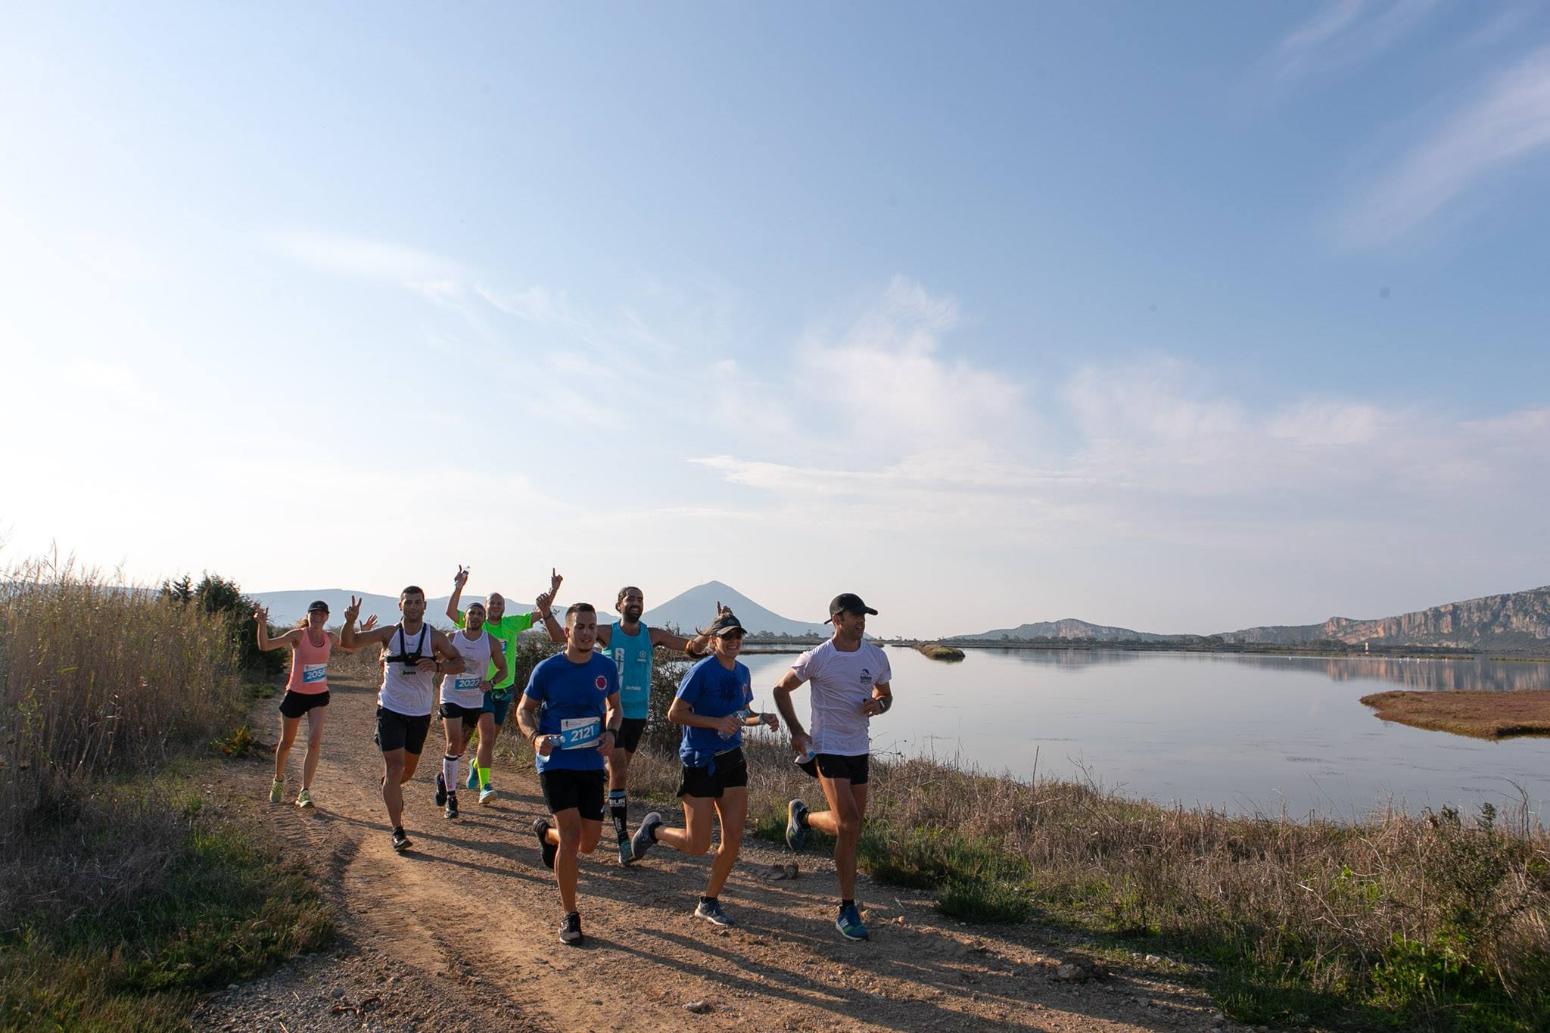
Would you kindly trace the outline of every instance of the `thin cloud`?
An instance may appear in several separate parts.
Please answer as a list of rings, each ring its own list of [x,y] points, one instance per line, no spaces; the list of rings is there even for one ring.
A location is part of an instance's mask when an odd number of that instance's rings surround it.
[[[1375,246],[1388,243],[1428,221],[1486,177],[1532,157],[1550,145],[1550,49],[1542,48],[1513,68],[1496,76],[1475,101],[1455,113],[1431,136],[1414,147],[1355,204],[1344,218],[1340,236],[1352,247]]]
[[[1420,23],[1435,6],[1435,0],[1397,0],[1383,5],[1366,0],[1337,0],[1283,38],[1270,58],[1276,79],[1287,81],[1371,61],[1387,51]]]
[[[273,230],[262,235],[263,242],[272,250],[302,264],[323,272],[366,279],[389,281],[406,286],[442,283],[459,279],[464,271],[460,263],[428,251],[389,241],[299,229]]]

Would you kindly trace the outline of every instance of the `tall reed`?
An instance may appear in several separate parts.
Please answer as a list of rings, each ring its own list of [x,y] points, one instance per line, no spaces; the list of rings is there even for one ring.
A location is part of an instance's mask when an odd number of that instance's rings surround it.
[[[204,740],[239,717],[245,700],[236,661],[236,644],[225,616],[164,598],[154,590],[108,584],[98,573],[55,560],[35,560],[0,575],[0,849],[8,850],[34,819],[44,815],[90,779],[109,773],[144,771],[159,765],[178,747]]]

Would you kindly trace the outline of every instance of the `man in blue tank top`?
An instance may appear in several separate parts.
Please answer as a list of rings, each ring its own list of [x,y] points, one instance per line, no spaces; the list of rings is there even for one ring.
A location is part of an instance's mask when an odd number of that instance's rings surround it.
[[[608,761],[608,806],[616,835],[619,863],[624,866],[634,861],[627,824],[627,783],[629,766],[647,723],[655,648],[683,651],[695,659],[706,655],[712,636],[704,631],[689,639],[661,628],[649,628],[640,621],[644,610],[643,592],[638,587],[626,586],[620,590],[615,601],[621,619],[611,625],[597,627],[597,647],[612,657],[617,666],[624,720]],[[565,642],[564,630],[550,613],[551,593],[538,598],[538,611],[543,614],[552,642]],[[730,612],[717,603],[717,617]]]

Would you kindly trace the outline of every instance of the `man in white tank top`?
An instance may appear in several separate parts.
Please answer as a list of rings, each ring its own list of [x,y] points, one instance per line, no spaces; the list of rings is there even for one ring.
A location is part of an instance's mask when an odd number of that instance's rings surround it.
[[[424,623],[425,596],[421,588],[412,585],[405,588],[398,599],[402,617],[400,624],[357,633],[354,624],[360,609],[360,601],[352,596],[340,633],[341,647],[348,649],[374,643],[381,647],[383,679],[378,698],[377,739],[384,758],[382,793],[392,829],[392,848],[401,852],[411,846],[402,824],[403,797],[402,786],[414,775],[429,727],[435,699],[434,673],[456,674],[464,672],[464,661],[445,634]]]
[[[464,629],[450,634],[450,641],[463,660],[464,672],[444,675],[441,683],[440,708],[446,739],[446,747],[441,770],[436,777],[436,804],[445,806],[445,815],[449,820],[459,816],[457,793],[459,764],[466,749],[468,737],[479,723],[484,712],[485,694],[506,676],[507,664],[501,644],[484,629],[486,610],[482,603],[475,601],[468,604]],[[492,677],[486,677],[493,665]]]

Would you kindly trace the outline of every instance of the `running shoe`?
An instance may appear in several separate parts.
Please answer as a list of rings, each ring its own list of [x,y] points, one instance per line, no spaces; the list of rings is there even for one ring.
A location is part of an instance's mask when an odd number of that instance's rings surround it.
[[[788,809],[788,822],[785,833],[785,842],[790,850],[799,851],[804,847],[807,834],[807,823],[808,807],[799,799],[794,799],[789,802]]]
[[[838,931],[846,938],[852,940],[869,940],[869,934],[859,915],[859,911],[855,904],[841,906],[835,924]]]
[[[296,806],[302,808],[310,808],[314,807],[314,802],[309,790],[304,787],[299,793],[295,803]]]
[[[477,769],[474,765],[470,765],[468,775],[466,781],[466,788],[471,790],[479,788]]]
[[[478,803],[481,805],[487,805],[495,799],[496,795],[493,785],[487,785],[479,790]]]
[[[570,945],[578,945],[582,943],[583,937],[579,912],[570,912],[565,917],[559,930],[559,938],[561,942]]]
[[[718,900],[701,900],[694,911],[694,917],[706,920],[719,927],[730,927],[737,926],[735,920],[724,911]]]
[[[647,814],[631,840],[631,852],[632,860],[641,860],[655,843],[654,835],[657,828],[661,826],[664,822],[660,813],[654,811]]]
[[[275,780],[272,784],[269,796],[269,799],[272,804],[277,804],[283,802],[284,792],[284,784],[283,780]]]
[[[532,828],[539,841],[542,859],[546,867],[553,869],[558,846],[550,843],[547,838],[547,833],[550,827],[550,822],[544,818],[536,818],[533,823]]]
[[[435,805],[440,806],[446,804],[448,796],[448,790],[443,773],[439,772],[436,775]]]
[[[617,840],[619,865],[626,866],[634,861],[633,846],[631,839],[628,835],[620,835]]]
[[[412,844],[409,838],[402,827],[394,829],[392,833],[392,846],[395,851],[401,853],[409,849]]]
[[[459,817],[459,810],[456,792],[447,794],[445,809],[445,817],[448,819],[455,819]]]

